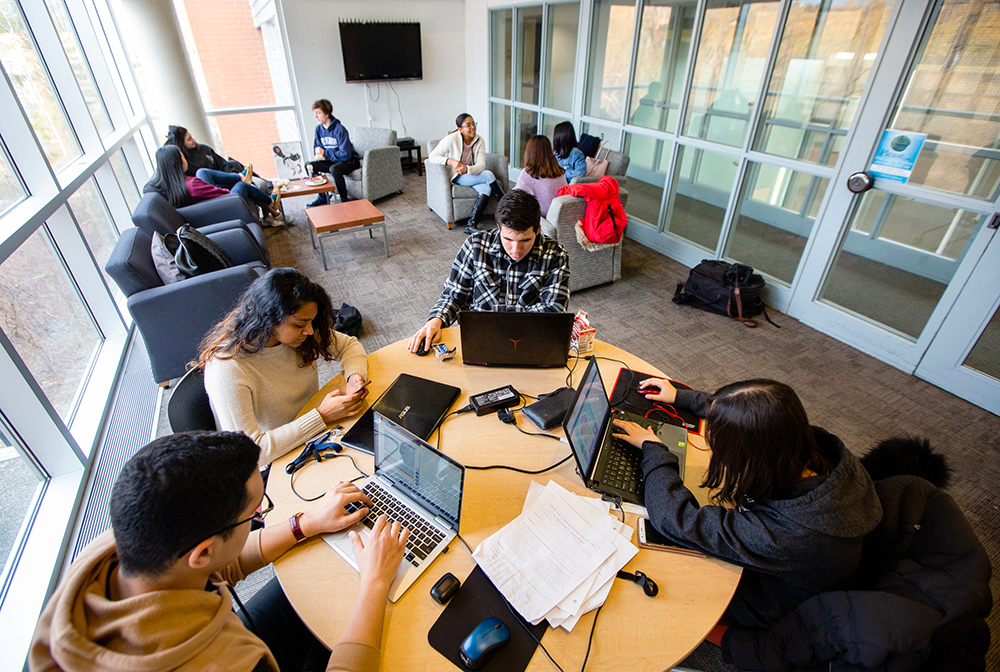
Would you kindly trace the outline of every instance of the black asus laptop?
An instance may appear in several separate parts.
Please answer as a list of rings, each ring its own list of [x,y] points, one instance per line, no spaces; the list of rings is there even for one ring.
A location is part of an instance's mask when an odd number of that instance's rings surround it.
[[[460,388],[403,373],[392,384],[365,412],[340,440],[342,444],[370,454],[374,453],[374,414],[378,412],[420,439],[428,439],[461,393]]]
[[[567,361],[574,317],[572,313],[487,312],[473,311],[462,311],[459,317],[463,362],[468,365],[512,367],[563,367]]]
[[[590,361],[569,410],[563,419],[563,428],[576,460],[581,477],[588,488],[597,492],[621,497],[622,501],[640,505],[644,505],[644,498],[641,467],[642,451],[611,435],[617,430],[611,422],[615,419],[629,420],[652,429],[662,443],[679,458],[680,474],[683,480],[687,443],[687,428],[648,419],[641,415],[611,408],[595,358]]]

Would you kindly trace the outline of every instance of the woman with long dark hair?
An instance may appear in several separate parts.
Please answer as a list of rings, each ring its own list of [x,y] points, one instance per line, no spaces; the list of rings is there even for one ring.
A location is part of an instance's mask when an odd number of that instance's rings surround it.
[[[573,125],[569,120],[556,125],[553,132],[553,150],[558,164],[564,169],[567,182],[572,182],[573,178],[585,176],[587,168],[585,156],[579,146]]]
[[[567,181],[563,170],[555,159],[549,139],[543,135],[531,137],[526,144],[524,155],[524,168],[519,175],[515,188],[524,190],[535,196],[539,203],[542,217],[546,217],[551,203],[556,196],[560,187],[567,186]]]
[[[238,182],[229,190],[209,184],[200,178],[184,175],[187,168],[187,161],[180,149],[172,144],[158,149],[155,154],[157,170],[144,188],[144,192],[157,192],[176,208],[184,207],[202,201],[233,193],[238,194],[246,201],[258,205],[271,217],[280,216],[280,211],[277,207],[277,198],[270,197],[249,183],[250,175],[245,176],[244,180]]]
[[[883,513],[872,482],[862,465],[835,435],[809,424],[805,410],[790,386],[772,380],[756,379],[730,384],[711,394],[674,388],[668,381],[654,378],[642,381],[639,386],[650,400],[690,410],[705,418],[705,439],[713,454],[702,486],[712,489],[714,505],[701,507],[678,475],[678,461],[650,431],[635,423],[615,421],[622,439],[643,451],[644,500],[652,526],[672,540],[745,568],[726,615],[746,627],[768,627],[805,600],[822,592],[847,589],[852,585],[859,564],[864,536],[877,526]]]
[[[447,166],[453,183],[471,187],[477,191],[478,195],[463,233],[470,234],[477,232],[477,223],[492,196],[499,200],[504,194],[493,173],[486,168],[486,157],[485,140],[477,134],[477,124],[469,113],[462,113],[457,116],[455,121],[457,128],[442,139],[433,149],[427,159],[428,162]]]
[[[364,348],[356,338],[334,331],[335,312],[326,291],[292,268],[275,268],[253,282],[241,296],[236,307],[203,339],[198,362],[204,369],[205,386],[220,430],[243,431],[261,446],[261,464],[267,464],[318,434],[330,423],[358,412],[366,395],[367,358]],[[346,391],[335,390],[326,395],[318,407],[296,418],[301,409],[319,389],[317,361],[320,357],[326,361],[339,360],[346,382]]]

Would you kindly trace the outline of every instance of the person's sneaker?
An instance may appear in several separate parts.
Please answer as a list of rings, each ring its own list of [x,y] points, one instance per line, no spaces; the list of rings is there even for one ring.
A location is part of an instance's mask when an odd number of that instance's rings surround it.
[[[306,205],[306,207],[314,207],[328,204],[328,200],[325,194],[320,194],[315,200]]]
[[[472,225],[468,225],[464,228],[464,232],[466,235],[470,235],[478,232],[479,230],[476,226]]]

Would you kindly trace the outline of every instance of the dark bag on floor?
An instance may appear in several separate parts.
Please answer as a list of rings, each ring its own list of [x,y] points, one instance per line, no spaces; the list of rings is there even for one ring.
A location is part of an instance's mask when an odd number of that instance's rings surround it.
[[[681,305],[689,305],[706,311],[728,316],[739,321],[749,328],[755,328],[759,323],[751,317],[763,313],[766,320],[774,324],[766,314],[765,305],[760,295],[765,285],[764,279],[749,266],[741,264],[733,264],[718,260],[704,260],[691,270],[686,283],[678,284],[672,302]]]
[[[204,234],[189,225],[185,224],[178,228],[176,233],[164,235],[164,242],[167,249],[174,257],[177,268],[187,278],[236,266],[234,262],[225,250]]]
[[[338,311],[335,318],[335,330],[350,336],[359,336],[362,331],[362,317],[358,309],[345,303],[344,302]]]

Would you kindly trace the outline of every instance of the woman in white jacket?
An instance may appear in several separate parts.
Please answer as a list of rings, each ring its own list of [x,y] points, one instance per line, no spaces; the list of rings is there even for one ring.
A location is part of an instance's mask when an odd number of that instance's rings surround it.
[[[440,141],[431,152],[428,158],[429,162],[448,166],[452,174],[451,179],[453,183],[474,188],[479,194],[475,202],[464,232],[470,235],[478,230],[476,226],[479,218],[485,209],[491,195],[499,200],[504,194],[493,173],[485,168],[485,141],[476,133],[477,126],[470,114],[462,113],[456,119],[457,130],[452,132]]]

